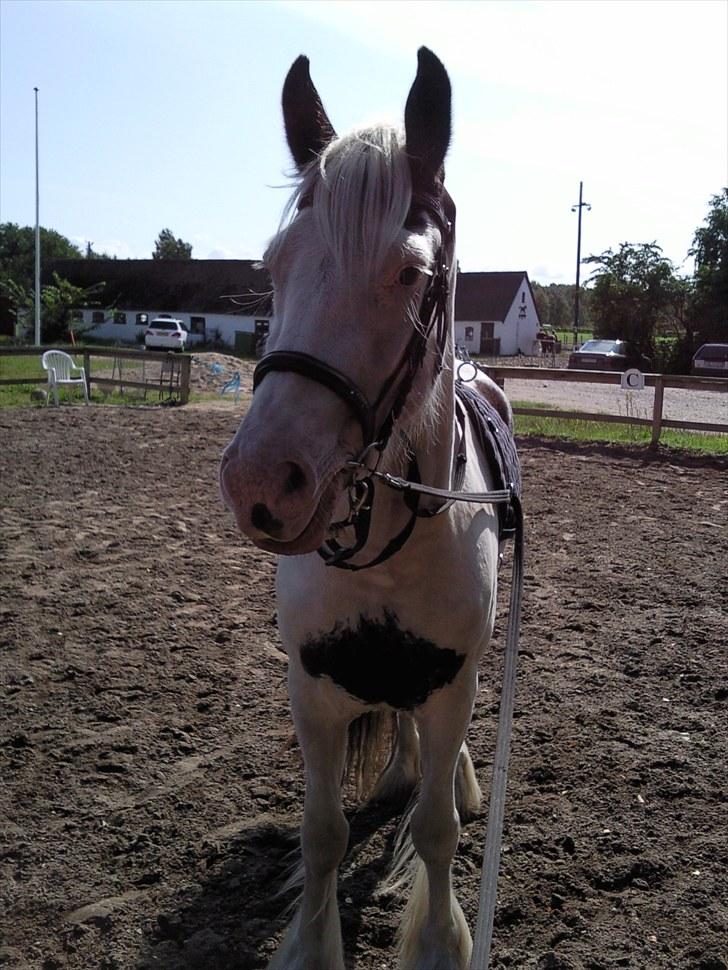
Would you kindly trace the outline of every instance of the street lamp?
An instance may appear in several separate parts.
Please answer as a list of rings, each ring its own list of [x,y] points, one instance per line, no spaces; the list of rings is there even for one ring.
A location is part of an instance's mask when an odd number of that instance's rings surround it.
[[[577,263],[576,264],[576,280],[575,303],[574,328],[574,347],[575,351],[578,340],[580,305],[580,273],[581,229],[582,211],[584,207],[591,211],[591,205],[584,202],[582,197],[583,189],[583,182],[580,181],[579,200],[578,204],[571,207],[571,212],[578,211]]]
[[[38,137],[38,88],[35,86],[35,168],[36,212],[35,237],[35,345],[40,347],[41,341],[40,308],[41,295],[40,290],[40,235],[39,212],[39,160]]]

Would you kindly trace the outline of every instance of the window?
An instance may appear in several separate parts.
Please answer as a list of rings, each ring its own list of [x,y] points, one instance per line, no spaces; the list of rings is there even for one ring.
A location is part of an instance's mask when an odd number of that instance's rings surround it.
[[[105,320],[105,312],[100,310],[96,310],[92,312],[92,323],[97,324],[103,323]]]
[[[269,329],[269,321],[266,319],[257,319],[254,321],[255,331],[255,351],[257,356],[261,356],[264,352]]]
[[[121,311],[115,311],[113,315],[113,322],[117,324],[126,324],[127,320],[127,316],[125,312]]]
[[[73,310],[71,314],[71,318],[73,322],[83,322],[83,310]]]
[[[146,326],[148,322],[148,314],[144,313],[136,313],[136,325],[142,326]]]
[[[474,337],[474,327],[470,326],[466,326],[465,329],[464,339],[467,341],[472,341]]]
[[[206,320],[204,316],[190,316],[190,333],[198,334],[204,337],[206,333]]]

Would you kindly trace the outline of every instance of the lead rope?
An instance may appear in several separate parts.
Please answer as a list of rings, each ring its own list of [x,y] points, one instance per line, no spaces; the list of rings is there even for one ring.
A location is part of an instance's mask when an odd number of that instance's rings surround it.
[[[504,660],[503,683],[499,708],[499,716],[489,806],[486,840],[481,877],[479,907],[470,970],[486,970],[489,966],[497,893],[507,781],[515,692],[523,581],[523,551],[524,537],[522,508],[517,497],[513,495],[512,500],[515,513],[515,540],[508,627]]]

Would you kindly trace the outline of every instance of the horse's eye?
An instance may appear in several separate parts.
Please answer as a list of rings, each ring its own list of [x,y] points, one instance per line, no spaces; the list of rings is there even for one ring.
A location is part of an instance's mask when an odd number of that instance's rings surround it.
[[[420,277],[420,270],[414,266],[407,266],[400,271],[398,278],[398,282],[404,286],[412,286],[417,283]]]

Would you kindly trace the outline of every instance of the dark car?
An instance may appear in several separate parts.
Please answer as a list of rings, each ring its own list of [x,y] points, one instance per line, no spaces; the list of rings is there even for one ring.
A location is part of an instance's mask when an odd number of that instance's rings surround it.
[[[629,342],[620,340],[593,339],[585,342],[580,349],[571,353],[569,357],[568,368],[573,369],[623,371],[633,368],[648,372],[651,367],[651,360],[638,352]]]
[[[728,377],[728,343],[708,343],[702,345],[695,354],[693,358],[691,371],[694,376]]]

